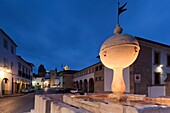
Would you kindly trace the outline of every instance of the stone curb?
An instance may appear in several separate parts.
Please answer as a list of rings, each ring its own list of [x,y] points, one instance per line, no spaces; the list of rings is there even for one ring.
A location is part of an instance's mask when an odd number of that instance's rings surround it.
[[[4,95],[0,97],[0,98],[13,97],[21,96],[29,94],[33,94],[32,93],[29,93],[25,94],[16,94]]]

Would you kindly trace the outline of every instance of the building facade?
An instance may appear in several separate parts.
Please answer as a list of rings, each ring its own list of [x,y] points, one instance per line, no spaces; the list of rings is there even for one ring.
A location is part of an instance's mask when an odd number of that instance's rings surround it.
[[[26,61],[20,56],[17,56],[18,71],[18,75],[13,75],[13,85],[12,83],[13,87],[13,93],[20,93],[21,90],[32,85],[32,78],[33,74],[32,73],[32,69],[34,65],[33,64]]]
[[[17,75],[18,74],[17,71],[18,67],[17,67],[16,50],[17,45],[15,43],[1,28],[0,31],[0,68],[1,66],[0,72],[1,70],[0,77],[0,95],[9,94],[13,93],[12,92],[12,77],[13,75]],[[7,71],[8,70],[10,71]]]
[[[138,39],[140,46],[140,51],[137,59],[132,65],[128,67],[123,70],[125,84],[126,86],[126,93],[144,94],[145,95],[153,97],[164,96],[166,96],[166,91],[165,80],[169,75],[170,77],[170,46],[156,42],[137,37],[136,38]],[[114,72],[111,70],[107,68],[100,62],[96,64],[95,64],[84,69],[74,74],[74,78],[73,81],[76,85],[76,87],[81,89],[86,92],[97,92],[95,93],[111,92],[111,83],[114,76],[112,76]]]
[[[21,80],[27,81],[26,84],[30,83],[30,78],[27,77],[28,74],[28,76],[32,76],[32,64],[27,62],[22,59],[21,64],[26,66],[25,67],[29,70],[26,71],[28,71],[27,73],[25,72],[26,70],[23,71],[26,73],[23,73],[27,75],[26,76],[19,76],[19,73],[18,68],[19,70],[18,64],[19,60],[17,56],[16,55],[16,48],[17,46],[13,40],[1,29],[0,30],[0,96],[7,94],[17,93],[18,92],[19,94],[19,91],[16,91],[17,87],[21,87],[17,85],[16,85],[19,81],[23,81]]]
[[[57,76],[57,71],[56,70],[52,70],[48,72],[46,72],[45,76],[42,76],[42,73],[41,75],[37,74],[38,75],[34,74],[33,78],[32,83],[33,86],[43,88],[47,87],[50,88],[59,87],[59,78]]]
[[[73,80],[74,76],[74,73],[78,72],[74,70],[64,70],[62,71],[61,71],[57,73],[60,77],[59,79],[59,83],[58,87],[61,88],[73,88],[74,86]]]

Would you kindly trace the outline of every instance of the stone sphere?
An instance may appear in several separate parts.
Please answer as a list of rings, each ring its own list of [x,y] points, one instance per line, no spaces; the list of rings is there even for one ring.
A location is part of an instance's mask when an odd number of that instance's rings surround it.
[[[111,69],[119,68],[123,68],[127,67],[133,63],[136,59],[138,55],[140,49],[138,41],[133,36],[126,34],[115,34],[115,35],[110,37],[110,38],[105,41],[101,47],[99,55],[100,55],[101,62],[107,67]]]

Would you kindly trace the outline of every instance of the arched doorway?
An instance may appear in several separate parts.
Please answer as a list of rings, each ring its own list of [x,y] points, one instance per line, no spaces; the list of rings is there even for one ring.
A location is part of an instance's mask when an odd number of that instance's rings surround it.
[[[20,85],[21,87],[21,82],[19,78],[18,77],[17,84],[16,93],[20,93],[21,89],[21,88]]]
[[[82,80],[80,80],[80,89],[83,90],[82,85]]]
[[[2,87],[1,85],[2,89],[2,95],[8,94],[9,93],[8,90],[9,92],[8,79],[6,78],[5,77],[2,81]]]
[[[89,81],[89,92],[92,93],[94,92],[94,82],[93,78],[90,78]]]
[[[86,78],[84,81],[84,92],[87,92],[88,85],[87,80]]]

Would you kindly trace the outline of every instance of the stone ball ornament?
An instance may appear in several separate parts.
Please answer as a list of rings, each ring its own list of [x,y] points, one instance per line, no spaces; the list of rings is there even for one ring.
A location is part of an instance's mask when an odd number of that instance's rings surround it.
[[[101,45],[100,53],[100,57],[103,64],[107,67],[111,69],[118,68],[125,68],[132,64],[136,59],[138,55],[140,49],[138,41],[133,37],[131,35],[125,34],[117,34],[113,36],[112,36],[104,42],[102,46]]]
[[[118,24],[115,29],[114,32],[114,36],[112,36],[105,41],[102,45],[100,49],[100,53],[99,54],[101,61],[106,67],[114,70],[113,79],[111,89],[112,87],[112,91],[116,96],[116,98],[120,98],[122,96],[119,96],[125,92],[125,86],[123,76],[123,69],[131,65],[136,59],[139,53],[140,48],[139,45],[139,44],[136,38],[128,34],[121,34],[122,30],[122,27],[121,29],[119,24]]]

